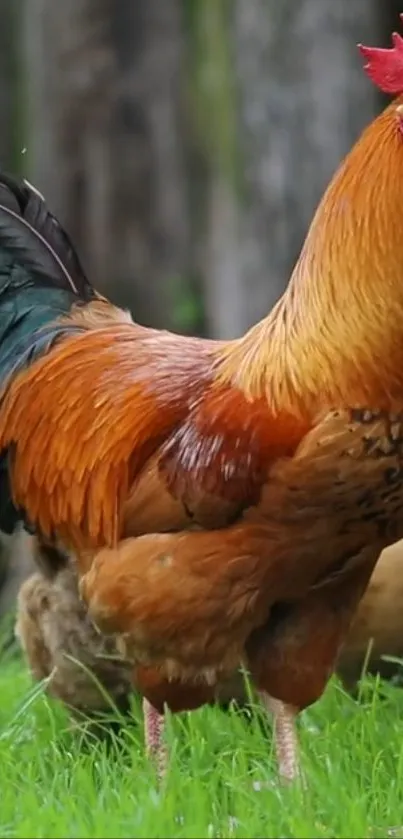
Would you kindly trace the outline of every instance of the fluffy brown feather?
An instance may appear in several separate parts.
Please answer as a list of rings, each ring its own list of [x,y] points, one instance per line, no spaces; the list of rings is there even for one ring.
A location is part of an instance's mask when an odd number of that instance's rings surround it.
[[[31,538],[27,547],[38,570],[23,583],[18,594],[17,607],[16,635],[20,640],[34,680],[50,679],[46,690],[66,705],[74,717],[81,716],[94,721],[97,728],[97,714],[110,711],[114,705],[124,716],[130,711],[130,695],[137,688],[161,715],[166,705],[172,713],[196,709],[204,704],[218,703],[224,708],[234,701],[240,708],[248,702],[242,675],[238,670],[214,686],[163,680],[159,672],[148,667],[135,666],[124,658],[119,640],[101,633],[95,628],[79,595],[79,576],[73,559],[48,544]],[[100,731],[105,729],[106,723],[104,718]]]
[[[33,573],[23,584],[18,595],[16,633],[21,643],[32,674],[35,680],[50,679],[47,685],[47,692],[67,705],[74,717],[79,716],[94,720],[100,712],[111,712],[114,705],[124,716],[130,711],[130,697],[132,690],[132,667],[122,659],[113,639],[101,635],[94,627],[88,616],[85,606],[79,599],[77,573],[72,565],[67,565],[51,579],[40,572]]]
[[[98,553],[81,583],[81,590],[97,623],[106,629],[126,633],[135,658],[160,666],[170,675],[184,674],[195,677],[203,671],[210,680],[216,672],[229,672],[244,655],[245,640],[258,628],[265,626],[265,648],[269,643],[271,628],[270,611],[282,603],[292,624],[306,597],[307,616],[318,611],[323,600],[324,622],[329,621],[329,661],[333,663],[345,621],[365,587],[383,543],[392,540],[400,528],[401,477],[397,465],[401,457],[402,437],[395,441],[393,449],[383,459],[376,447],[389,439],[389,415],[368,415],[364,426],[361,412],[333,411],[307,435],[293,456],[273,466],[259,506],[246,512],[243,521],[220,531],[200,531],[142,536],[121,542],[117,549],[105,549]],[[306,654],[312,657],[311,643],[325,645],[326,631],[322,620],[320,637],[313,642],[300,633],[301,650],[307,646]],[[291,697],[289,684],[282,699],[296,705],[297,691]],[[254,674],[253,655],[249,652],[247,664]],[[336,600],[328,616],[329,596]],[[373,456],[368,455],[369,441],[375,447]],[[278,638],[278,615],[273,618]]]

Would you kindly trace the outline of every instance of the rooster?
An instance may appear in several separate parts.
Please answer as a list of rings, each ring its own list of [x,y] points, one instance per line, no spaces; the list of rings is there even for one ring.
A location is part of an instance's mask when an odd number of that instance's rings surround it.
[[[97,627],[117,635],[125,657],[167,679],[211,685],[244,662],[266,707],[274,714],[274,734],[281,777],[291,779],[299,775],[295,720],[299,712],[320,697],[334,668],[340,647],[383,547],[403,537],[403,223],[401,211],[403,172],[403,97],[399,97],[366,129],[334,177],[319,206],[285,294],[268,316],[239,339],[224,342],[189,338],[141,327],[91,289],[64,235],[35,190],[3,179],[0,224],[2,334],[0,338],[0,448],[3,453],[3,493],[8,503],[8,524],[21,515],[43,538],[76,552],[81,594]],[[402,40],[396,35],[392,51],[362,49],[370,76],[384,90],[403,93]]]

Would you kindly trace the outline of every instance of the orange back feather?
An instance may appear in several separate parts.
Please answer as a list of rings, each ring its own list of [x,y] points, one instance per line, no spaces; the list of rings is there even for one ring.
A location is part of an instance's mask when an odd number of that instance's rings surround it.
[[[129,325],[113,325],[85,333],[62,343],[12,382],[4,398],[0,413],[0,447],[10,446],[12,451],[12,487],[17,504],[26,508],[45,535],[51,536],[54,529],[70,545],[73,531],[73,542],[90,545],[115,544],[121,532],[121,517],[129,486],[150,456],[185,414],[190,392],[195,399],[203,386],[203,348],[184,338],[185,346],[174,336],[142,330]]]

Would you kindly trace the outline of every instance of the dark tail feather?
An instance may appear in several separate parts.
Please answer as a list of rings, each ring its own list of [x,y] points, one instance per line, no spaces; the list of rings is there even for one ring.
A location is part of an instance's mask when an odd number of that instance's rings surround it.
[[[35,278],[43,285],[68,289],[83,302],[88,302],[97,295],[87,279],[70,239],[54,216],[47,208],[44,200],[40,193],[26,181],[20,181],[8,175],[0,174],[0,250],[8,252],[15,262],[25,269],[31,285],[35,283]]]
[[[37,358],[50,350],[54,342],[64,335],[83,331],[71,324],[60,324],[57,319],[69,312],[74,304],[86,304],[98,296],[88,281],[70,239],[47,207],[43,198],[29,183],[0,173],[0,391],[3,392],[10,378],[29,365]],[[18,521],[23,519],[23,511],[17,510],[12,501],[9,483],[9,458],[13,456],[11,451],[0,451],[0,529],[8,533],[13,532]]]

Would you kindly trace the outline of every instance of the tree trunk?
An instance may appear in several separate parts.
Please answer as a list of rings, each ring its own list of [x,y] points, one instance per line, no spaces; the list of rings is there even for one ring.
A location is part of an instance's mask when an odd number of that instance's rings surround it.
[[[29,141],[31,175],[69,231],[94,282],[116,302],[132,309],[138,321],[160,327],[174,325],[173,303],[188,270],[187,200],[181,127],[181,59],[182,39],[179,0],[114,0],[69,0],[65,4],[50,0],[26,0],[26,47],[30,90]]]
[[[127,0],[110,5],[111,40],[116,62],[117,81],[113,125],[112,152],[113,189],[111,204],[111,236],[114,243],[113,261],[114,291],[122,303],[133,306],[135,319],[159,327],[177,326],[173,306],[189,271],[188,254],[187,192],[185,170],[185,141],[182,129],[182,49],[183,43],[179,0]]]
[[[111,241],[108,235],[110,179],[109,148],[109,128],[114,80],[112,51],[107,41],[106,0],[70,0],[61,4],[46,0],[25,0],[25,47],[29,110],[27,147],[29,176],[44,194],[51,208],[66,226],[79,250],[88,271],[98,284],[105,283]]]
[[[232,74],[236,90],[236,107],[238,150],[231,157],[240,170],[230,175],[217,165],[211,174],[208,210],[210,219],[204,268],[208,321],[212,333],[224,337],[238,335],[266,313],[283,291],[301,246],[315,207],[329,179],[365,124],[369,122],[379,108],[379,97],[362,70],[362,61],[356,48],[357,41],[376,44],[379,31],[375,1],[364,3],[360,0],[340,0],[336,3],[320,3],[316,0],[281,0],[235,0],[229,7],[217,0],[231,19]]]
[[[0,0],[0,108],[1,120],[0,143],[0,164],[2,168],[19,171],[20,167],[22,150],[20,133],[22,108],[22,98],[20,64],[19,59],[20,46],[19,33],[21,6],[20,0]]]

